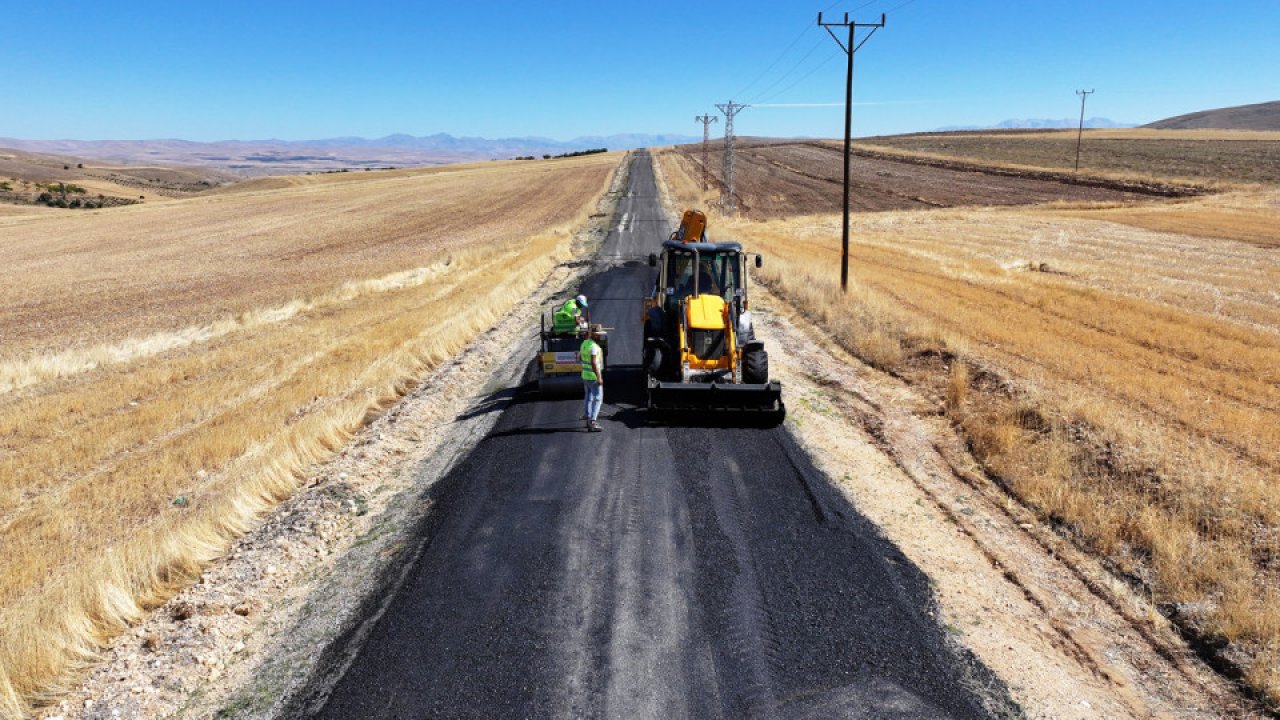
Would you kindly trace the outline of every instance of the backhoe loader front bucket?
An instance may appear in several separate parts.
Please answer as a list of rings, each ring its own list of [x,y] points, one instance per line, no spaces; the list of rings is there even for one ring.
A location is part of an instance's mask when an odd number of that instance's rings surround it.
[[[648,385],[648,406],[649,410],[702,413],[748,413],[775,417],[779,421],[785,416],[785,410],[781,396],[781,384],[777,382],[759,384],[733,383],[688,383],[659,381],[650,377]]]

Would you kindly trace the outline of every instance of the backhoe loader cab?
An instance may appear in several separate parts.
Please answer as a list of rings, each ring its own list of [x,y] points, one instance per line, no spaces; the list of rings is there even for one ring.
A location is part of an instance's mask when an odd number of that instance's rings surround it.
[[[654,288],[645,302],[645,322],[644,363],[648,380],[648,404],[651,409],[752,411],[782,414],[781,385],[768,379],[768,359],[763,343],[754,337],[747,288],[747,261],[752,255],[744,253],[739,243],[688,242],[679,240],[679,231],[663,244],[661,256],[652,255],[649,262],[659,270]],[[683,235],[705,238],[705,220],[695,226],[699,233]],[[687,226],[691,214],[686,212],[682,228]],[[754,255],[756,266],[760,266],[760,256]]]

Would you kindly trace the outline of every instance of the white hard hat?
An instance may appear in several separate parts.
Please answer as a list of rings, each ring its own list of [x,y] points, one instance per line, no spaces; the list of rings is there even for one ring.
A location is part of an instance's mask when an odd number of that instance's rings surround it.
[[[584,307],[588,306],[587,298],[583,295],[579,294],[575,299],[578,305]]]

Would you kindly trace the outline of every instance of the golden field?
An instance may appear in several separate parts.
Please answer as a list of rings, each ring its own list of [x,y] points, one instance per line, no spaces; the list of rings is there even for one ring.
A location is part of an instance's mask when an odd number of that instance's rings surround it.
[[[307,466],[326,457],[355,431],[527,294],[568,252],[573,232],[587,222],[621,158],[615,153],[543,162],[497,162],[430,169],[266,179],[199,196],[98,211],[0,212],[0,246],[7,260],[0,285],[0,577],[0,715],[14,714],[51,691],[66,673],[90,659],[100,644],[193,577],[264,512],[295,489]]]
[[[1106,560],[1178,622],[1242,671],[1246,682],[1273,705],[1280,705],[1280,289],[1280,193],[1274,185],[1242,186],[1237,192],[1191,199],[888,211],[853,215],[849,294],[839,291],[840,242],[839,185],[831,187],[831,212],[751,218],[711,217],[712,239],[736,239],[768,256],[760,279],[868,363],[911,382],[936,400],[988,471],[1017,499]],[[664,179],[678,203],[708,208],[713,195],[697,188],[698,170],[688,154],[675,149],[658,155]],[[786,178],[773,177],[771,194],[786,197]],[[1205,166],[1188,175],[1215,180]]]

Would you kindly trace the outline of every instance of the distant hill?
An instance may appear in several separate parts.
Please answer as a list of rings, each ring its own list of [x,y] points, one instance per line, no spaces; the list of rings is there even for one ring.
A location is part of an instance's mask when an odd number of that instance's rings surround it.
[[[1280,101],[1238,106],[1195,112],[1165,119],[1142,126],[1146,128],[1161,129],[1217,129],[1240,130],[1280,130]]]
[[[189,165],[226,170],[242,175],[281,174],[333,170],[434,165],[470,161],[559,154],[597,148],[617,150],[700,141],[699,137],[683,135],[626,134],[581,137],[566,141],[534,137],[490,139],[475,137],[459,137],[440,133],[427,136],[400,134],[373,139],[349,137],[297,141],[274,139],[243,141],[195,142],[177,139],[140,140],[136,141],[30,140],[0,138],[0,147],[30,152],[76,156],[128,165],[146,164]]]
[[[993,125],[978,126],[974,125],[962,126],[950,126],[936,129],[937,132],[1010,129],[1052,129],[1075,128],[1079,126],[1079,118],[1064,118],[1060,119],[1009,119]],[[1128,128],[1136,126],[1131,123],[1119,123],[1108,118],[1094,117],[1084,120],[1084,128]]]

